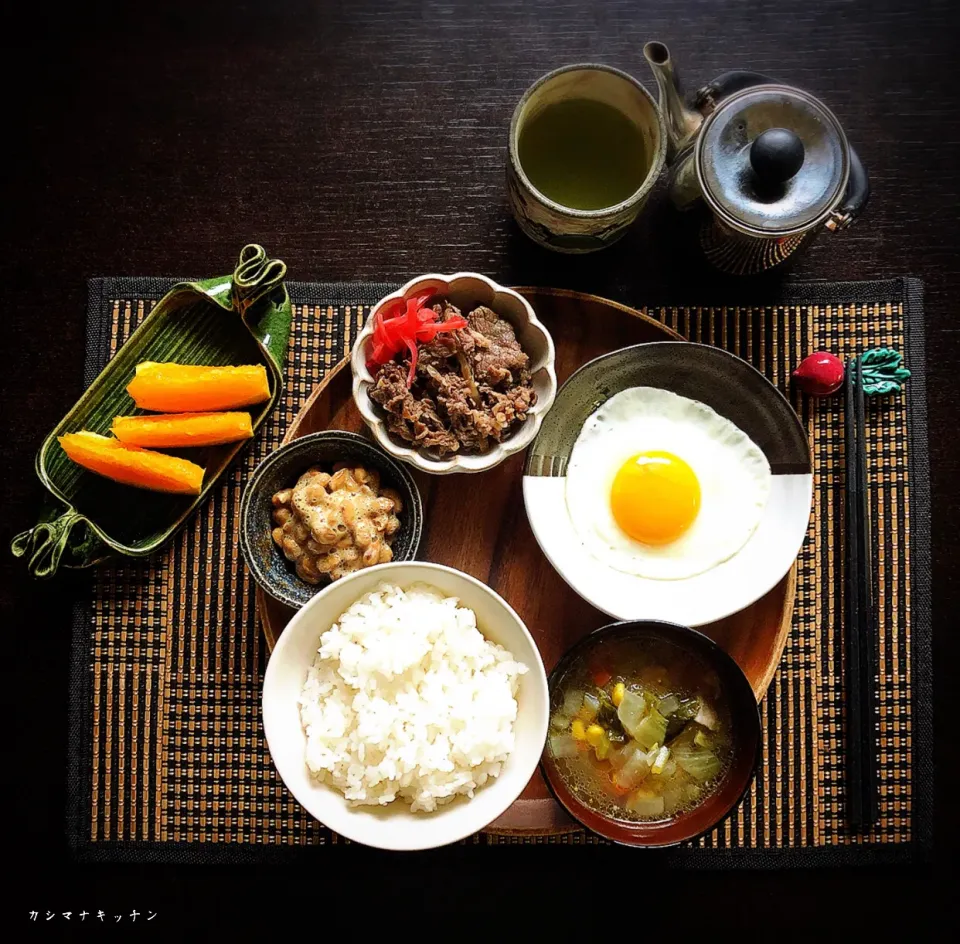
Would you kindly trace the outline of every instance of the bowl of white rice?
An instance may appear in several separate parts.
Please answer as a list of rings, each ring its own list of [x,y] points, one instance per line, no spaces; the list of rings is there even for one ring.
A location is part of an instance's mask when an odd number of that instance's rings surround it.
[[[286,786],[311,815],[343,837],[375,847],[397,850],[426,849],[455,842],[483,829],[512,805],[536,771],[547,735],[549,700],[546,675],[537,647],[518,614],[498,595],[475,578],[446,566],[424,562],[396,562],[357,572],[328,586],[307,603],[284,629],[271,656],[263,683],[263,723],[271,756]]]

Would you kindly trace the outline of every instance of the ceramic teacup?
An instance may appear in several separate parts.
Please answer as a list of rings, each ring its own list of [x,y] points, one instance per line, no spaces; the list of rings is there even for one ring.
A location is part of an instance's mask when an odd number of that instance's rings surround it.
[[[651,94],[633,77],[609,66],[594,64],[577,64],[560,68],[543,76],[526,91],[515,109],[510,128],[507,176],[511,208],[523,232],[543,247],[566,253],[587,253],[609,246],[622,236],[641,210],[664,165],[666,150],[666,131],[661,113]],[[611,204],[597,208],[581,209],[562,203],[538,189],[524,165],[523,133],[551,106],[578,101],[598,102],[616,109],[636,130],[642,143],[637,159],[641,164],[636,175],[636,188]]]

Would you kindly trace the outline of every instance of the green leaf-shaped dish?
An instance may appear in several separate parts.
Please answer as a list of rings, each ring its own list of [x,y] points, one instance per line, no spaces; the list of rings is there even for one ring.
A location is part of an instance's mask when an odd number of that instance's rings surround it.
[[[292,313],[289,297],[283,283],[285,263],[268,259],[262,246],[244,246],[234,275],[178,284],[166,294],[43,443],[36,458],[36,470],[53,497],[36,526],[12,539],[13,555],[25,558],[34,577],[51,577],[61,563],[70,567],[88,567],[115,553],[135,557],[150,555],[168,540],[203,501],[245,442],[181,451],[163,450],[192,460],[206,469],[200,496],[171,495],[137,489],[107,480],[74,464],[63,451],[56,437],[85,429],[108,435],[114,416],[142,414],[126,391],[138,363],[147,361],[219,366],[265,364],[272,392],[268,402],[250,408],[255,432],[282,393],[282,366],[286,352]]]

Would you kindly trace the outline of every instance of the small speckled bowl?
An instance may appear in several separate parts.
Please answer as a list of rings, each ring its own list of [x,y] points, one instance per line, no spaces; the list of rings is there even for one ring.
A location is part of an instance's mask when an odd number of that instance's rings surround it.
[[[383,298],[374,308],[354,346],[351,359],[354,398],[362,417],[379,444],[391,455],[427,473],[480,472],[494,467],[511,455],[524,450],[533,440],[556,395],[555,350],[550,334],[539,320],[529,302],[516,292],[476,273],[463,272],[450,275],[429,274],[413,279],[397,291]],[[524,422],[506,439],[483,454],[465,454],[442,458],[429,450],[419,449],[391,436],[386,428],[384,411],[369,398],[369,390],[375,380],[366,366],[368,343],[373,334],[373,318],[382,307],[432,289],[437,296],[447,298],[466,315],[476,306],[485,305],[512,324],[521,347],[530,359],[530,371],[537,400]]]
[[[352,461],[379,472],[383,485],[395,489],[404,503],[399,516],[401,526],[391,546],[395,562],[415,559],[422,532],[422,504],[416,484],[407,470],[362,436],[347,431],[327,430],[301,437],[279,448],[260,463],[245,487],[240,507],[241,523],[240,544],[247,564],[255,580],[266,593],[294,609],[299,609],[330,582],[311,585],[297,577],[293,564],[288,561],[272,539],[272,496],[278,491],[294,485],[302,473],[313,466],[330,467],[341,461]]]

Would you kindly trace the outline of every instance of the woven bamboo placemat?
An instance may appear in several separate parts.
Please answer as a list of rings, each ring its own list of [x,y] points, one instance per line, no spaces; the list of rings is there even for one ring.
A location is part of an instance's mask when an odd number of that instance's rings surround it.
[[[806,283],[786,288],[774,305],[660,308],[647,310],[690,339],[725,347],[751,362],[788,395],[806,426],[814,454],[814,513],[801,557],[793,629],[778,672],[762,704],[764,750],[756,780],[736,813],[710,835],[663,856],[673,865],[700,867],[765,867],[914,861],[928,854],[932,841],[932,694],[927,453],[921,284],[912,278],[880,282]],[[241,488],[254,467],[278,442],[309,392],[347,351],[371,304],[392,288],[386,285],[288,283],[295,307],[284,399],[219,489],[164,553],[144,562],[121,561],[96,570],[90,598],[76,606],[72,668],[68,821],[71,843],[79,858],[89,861],[303,861],[334,854],[325,848],[346,843],[307,815],[286,790],[271,762],[260,723],[260,692],[267,651],[255,617],[254,588],[236,543]],[[878,345],[901,349],[913,374],[904,395],[870,401],[867,415],[871,507],[875,525],[879,643],[879,758],[881,818],[868,835],[853,835],[844,822],[841,558],[843,434],[842,399],[806,400],[789,387],[789,372],[808,351],[826,349],[845,357]],[[86,380],[91,380],[174,280],[101,278],[90,283]],[[590,834],[579,832],[544,840],[475,836],[466,843],[500,846],[533,842],[563,845],[604,844]]]

